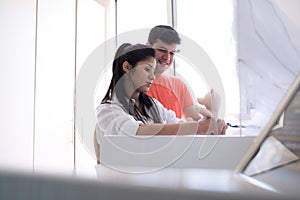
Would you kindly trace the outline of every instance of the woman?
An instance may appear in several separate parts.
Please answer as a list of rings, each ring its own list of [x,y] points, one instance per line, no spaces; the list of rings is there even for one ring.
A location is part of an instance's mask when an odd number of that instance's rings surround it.
[[[163,107],[157,100],[150,97],[145,94],[149,89],[155,77],[154,72],[156,65],[155,50],[145,45],[139,44],[133,45],[125,43],[117,50],[113,64],[113,76],[105,96],[97,109],[97,121],[98,119],[97,133],[103,133],[106,135],[175,135],[198,134],[206,134],[210,126],[210,119],[199,122],[195,121],[182,122],[176,117],[174,112]],[[215,122],[209,133],[216,133],[220,130]]]

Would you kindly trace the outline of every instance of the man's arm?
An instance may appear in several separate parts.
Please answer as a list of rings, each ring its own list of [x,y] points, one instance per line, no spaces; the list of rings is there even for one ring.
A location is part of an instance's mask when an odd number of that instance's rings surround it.
[[[183,117],[186,119],[191,118],[196,121],[197,121],[202,118],[201,117],[201,116],[198,111],[199,110],[196,110],[194,105],[187,107],[183,109]]]

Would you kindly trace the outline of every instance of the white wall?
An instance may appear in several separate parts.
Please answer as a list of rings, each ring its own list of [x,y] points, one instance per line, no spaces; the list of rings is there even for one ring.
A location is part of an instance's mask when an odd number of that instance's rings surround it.
[[[0,25],[1,29],[0,34],[0,52],[1,56],[0,63],[0,92],[1,96],[0,111],[0,138],[0,162],[2,167],[15,168],[19,166],[28,169],[32,169],[33,165],[33,141],[34,119],[34,81],[35,59],[35,19],[36,9],[34,0],[2,0],[0,3]]]
[[[89,155],[82,145],[80,136],[74,137],[74,95],[75,79],[80,67],[86,58],[104,39],[105,32],[103,28],[105,23],[105,11],[102,5],[92,0],[78,0],[78,9],[76,9],[76,0],[46,0],[42,1],[24,0],[5,1],[0,1],[0,25],[1,29],[0,36],[0,50],[1,54],[0,65],[0,91],[1,95],[0,114],[0,152],[0,167],[59,174],[73,174],[75,167],[79,172],[87,163],[93,168],[95,161],[93,157]],[[76,19],[78,22],[76,28]]]

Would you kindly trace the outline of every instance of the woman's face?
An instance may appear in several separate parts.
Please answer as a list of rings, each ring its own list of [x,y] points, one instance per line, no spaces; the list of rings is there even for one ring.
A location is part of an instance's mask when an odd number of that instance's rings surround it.
[[[130,78],[132,82],[134,89],[137,92],[147,92],[149,89],[152,83],[155,78],[154,73],[156,65],[156,60],[154,57],[150,57],[146,59],[137,63],[135,67],[130,70],[129,75],[130,73]]]

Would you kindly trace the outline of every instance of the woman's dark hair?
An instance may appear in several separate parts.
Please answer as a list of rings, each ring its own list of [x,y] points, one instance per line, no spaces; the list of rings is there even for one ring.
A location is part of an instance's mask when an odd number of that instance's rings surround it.
[[[166,25],[158,25],[151,29],[151,30],[148,37],[148,42],[152,45],[156,42],[157,42],[158,39],[168,44],[174,44],[172,43],[180,44],[181,42],[181,38],[180,38],[178,33],[175,29],[170,26]]]
[[[124,85],[124,78],[121,77],[126,73],[122,68],[122,64],[126,61],[134,68],[138,62],[142,61],[150,57],[155,58],[155,50],[148,46],[142,44],[138,44],[132,45],[129,43],[123,43],[117,50],[114,59],[112,69],[112,73],[113,75],[108,89],[101,103],[110,103],[114,94],[115,94],[119,101],[124,107],[127,112],[135,117],[136,120],[145,121],[141,116],[136,116],[136,114],[129,112],[129,104],[125,94]],[[145,93],[141,92],[139,96],[139,100],[144,114],[145,112],[145,117],[149,118],[149,116],[145,109],[145,105],[148,108],[154,117],[154,123],[161,123],[161,119],[158,114],[156,107],[152,105],[154,104],[153,99],[146,95]]]

